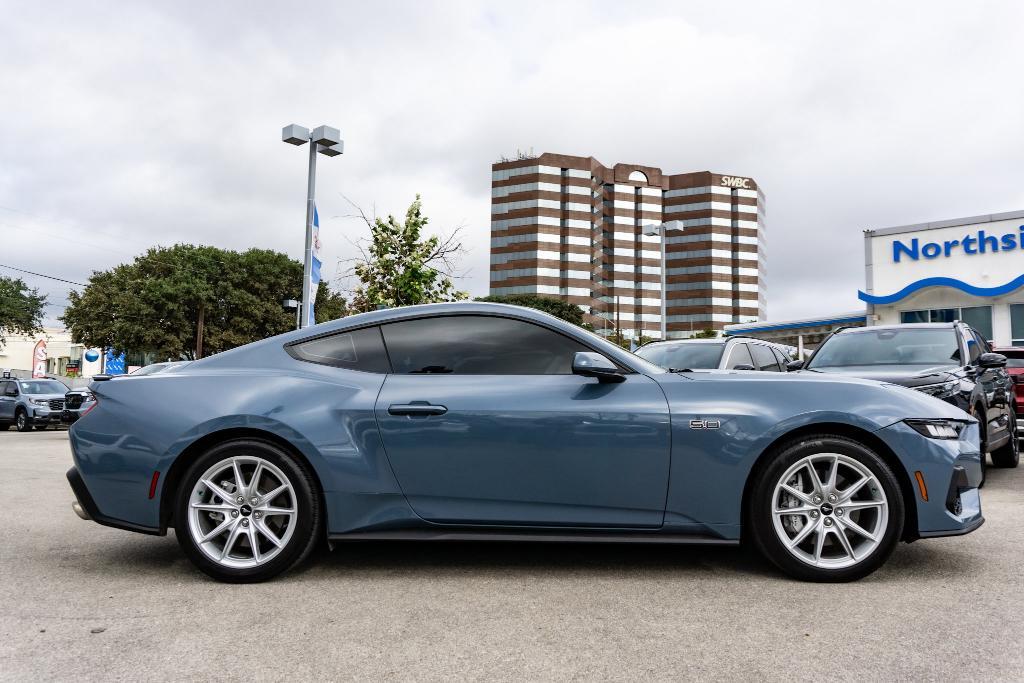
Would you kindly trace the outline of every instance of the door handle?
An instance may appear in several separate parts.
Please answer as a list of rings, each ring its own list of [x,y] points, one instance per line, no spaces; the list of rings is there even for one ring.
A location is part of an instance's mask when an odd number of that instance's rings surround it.
[[[442,405],[435,405],[425,402],[420,401],[407,404],[391,404],[388,409],[389,415],[405,415],[415,417],[423,417],[435,415],[442,415],[447,412],[447,408]]]

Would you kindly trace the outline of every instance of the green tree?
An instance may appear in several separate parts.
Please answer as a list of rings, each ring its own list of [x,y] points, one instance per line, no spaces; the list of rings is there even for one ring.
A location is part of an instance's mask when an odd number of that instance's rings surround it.
[[[177,245],[167,248],[152,248],[129,264],[120,265],[108,271],[94,272],[82,294],[69,293],[70,304],[62,317],[76,343],[118,350],[154,351],[164,357],[197,358],[295,329],[295,313],[282,308],[283,299],[299,299],[303,265],[283,254],[258,248],[239,253],[207,246]],[[344,313],[344,300],[322,281],[318,290],[316,312],[318,322]]]
[[[718,331],[708,328],[701,331],[697,332],[692,335],[692,338],[698,339],[717,338],[719,335]]]
[[[461,300],[469,296],[464,292],[455,290],[450,273],[453,257],[463,249],[456,240],[457,232],[445,240],[435,236],[423,239],[422,232],[429,219],[422,214],[420,196],[418,195],[407,211],[403,223],[390,214],[385,221],[377,217],[372,221],[363,214],[363,218],[371,230],[370,242],[353,269],[360,283],[353,292],[351,308],[354,312],[364,312],[383,307],[394,307]]]
[[[514,295],[493,295],[477,298],[476,301],[499,303],[528,307],[540,310],[566,321],[579,326],[585,326],[583,318],[583,311],[578,306],[557,298],[531,294],[516,294]]]
[[[0,277],[0,349],[5,345],[5,334],[18,334],[29,335],[42,330],[42,323],[46,299],[46,295],[40,295],[37,289],[28,287],[24,281],[19,278]]]

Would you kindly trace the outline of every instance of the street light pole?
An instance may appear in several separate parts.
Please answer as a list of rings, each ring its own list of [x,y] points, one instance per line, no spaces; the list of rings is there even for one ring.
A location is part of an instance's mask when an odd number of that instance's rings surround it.
[[[311,294],[312,255],[313,251],[313,225],[315,206],[316,152],[317,144],[310,144],[309,154],[307,192],[303,278],[300,303],[299,329],[309,326]]]
[[[666,250],[667,234],[669,230],[682,230],[681,221],[673,221],[666,223],[644,226],[643,235],[660,237],[660,284],[661,288],[660,325],[661,341],[667,340],[667,262]],[[672,223],[680,224],[675,228]]]
[[[306,224],[302,292],[299,304],[298,329],[311,325],[310,317],[312,306],[312,285],[313,229],[315,205],[316,159],[317,152],[330,157],[342,154],[344,147],[339,130],[326,126],[320,126],[312,131],[302,126],[292,124],[282,129],[282,140],[287,143],[298,146],[310,143],[308,171],[306,215]]]

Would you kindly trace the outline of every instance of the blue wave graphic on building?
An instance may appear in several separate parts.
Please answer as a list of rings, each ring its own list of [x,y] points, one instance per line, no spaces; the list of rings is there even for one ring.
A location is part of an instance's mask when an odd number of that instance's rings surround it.
[[[1004,285],[993,287],[979,287],[955,278],[945,277],[934,277],[922,279],[909,284],[897,292],[889,295],[872,295],[858,290],[858,299],[870,304],[881,305],[895,303],[924,288],[941,286],[953,288],[974,296],[983,297],[994,297],[1010,293],[1024,285],[1024,273]]]

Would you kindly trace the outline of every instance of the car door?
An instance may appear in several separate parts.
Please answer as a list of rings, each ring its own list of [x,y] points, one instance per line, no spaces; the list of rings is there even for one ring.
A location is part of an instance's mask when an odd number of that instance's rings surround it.
[[[9,421],[14,420],[17,397],[8,395],[10,391],[17,391],[15,382],[0,380],[0,420],[5,421]]]
[[[574,353],[593,350],[576,340],[532,322],[487,315],[457,315],[396,322],[381,326],[392,367],[377,400],[376,415],[387,455],[398,481],[412,508],[424,519],[440,523],[539,526],[605,527],[657,527],[663,523],[670,460],[670,428],[667,402],[659,385],[644,374],[629,373],[621,383],[605,383],[570,373]]]
[[[1009,431],[1010,396],[1012,392],[1012,382],[1004,368],[978,368],[978,356],[991,350],[987,342],[973,328],[963,328],[967,342],[969,363],[977,368],[975,380],[981,386],[986,397],[988,433],[991,442],[1000,438]]]

